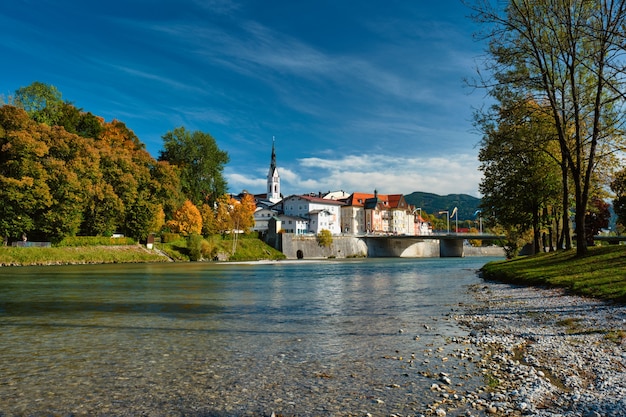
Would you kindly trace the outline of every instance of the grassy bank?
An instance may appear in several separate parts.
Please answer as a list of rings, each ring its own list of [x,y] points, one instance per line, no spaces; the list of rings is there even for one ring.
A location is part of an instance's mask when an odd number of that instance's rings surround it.
[[[484,278],[506,282],[529,285],[542,285],[567,288],[573,293],[622,303],[626,303],[626,246],[608,246],[590,247],[587,255],[583,257],[577,257],[575,251],[564,251],[537,255],[505,261],[489,263],[482,268]]]
[[[200,252],[200,256],[206,260],[217,258],[222,260],[235,261],[277,260],[286,259],[285,255],[281,252],[264,243],[263,241],[252,235],[247,235],[239,236],[234,243],[230,235],[223,237],[218,235],[204,238],[198,243]],[[170,257],[176,261],[188,261],[193,258],[192,249],[193,245],[190,245],[188,239],[182,238],[171,242],[159,244],[156,246]]]
[[[154,251],[149,251],[139,245],[126,245],[124,246],[93,246],[71,247],[0,247],[0,266],[52,265],[71,264],[93,264],[118,263],[163,262],[170,259]]]
[[[185,262],[189,261],[191,252],[188,239],[183,238],[169,243],[156,245],[160,251],[148,250],[143,246],[135,244],[123,245],[124,241],[120,239],[109,242],[108,238],[81,238],[77,240],[63,241],[61,246],[49,247],[0,247],[0,266],[52,265],[73,264],[137,263],[142,262],[163,262],[171,260]],[[216,257],[223,260],[236,261],[275,260],[285,259],[284,254],[272,248],[256,237],[240,237],[234,244],[230,237],[213,236],[208,238],[201,239],[202,250],[207,252],[206,260],[210,260]],[[231,254],[234,247],[235,253]],[[117,245],[112,243],[123,243]]]

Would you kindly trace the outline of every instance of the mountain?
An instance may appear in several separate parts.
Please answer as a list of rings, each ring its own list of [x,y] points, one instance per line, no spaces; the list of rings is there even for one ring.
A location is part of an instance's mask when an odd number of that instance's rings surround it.
[[[465,194],[450,194],[445,196],[441,196],[436,194],[423,192],[414,192],[404,196],[408,204],[411,204],[429,214],[436,214],[440,211],[449,211],[451,214],[455,206],[458,208],[458,220],[474,220],[474,214],[479,207],[481,199]]]

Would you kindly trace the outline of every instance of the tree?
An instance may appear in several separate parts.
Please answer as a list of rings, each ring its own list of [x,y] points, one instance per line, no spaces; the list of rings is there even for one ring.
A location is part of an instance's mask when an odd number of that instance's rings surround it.
[[[247,233],[254,225],[254,213],[256,210],[256,204],[253,196],[244,192],[240,202],[231,197],[229,203],[230,209],[231,222],[235,230],[241,230]]]
[[[509,0],[505,8],[500,9],[487,0],[467,2],[474,12],[476,20],[491,27],[486,36],[490,41],[487,68],[494,75],[495,81],[485,80],[481,84],[488,88],[505,84],[548,105],[554,123],[563,163],[569,172],[574,190],[577,255],[584,255],[588,249],[584,235],[585,220],[594,171],[603,160],[597,149],[612,147],[622,141],[618,109],[624,102],[624,86],[626,69],[623,64],[624,27],[626,23],[626,0],[600,0],[596,2],[585,0]]]
[[[322,229],[318,234],[316,237],[317,242],[319,246],[323,247],[328,248],[332,245],[333,241],[332,233],[328,230],[326,229]]]
[[[15,93],[14,101],[17,106],[25,110],[32,119],[40,123],[44,123],[51,126],[55,125],[59,119],[61,107],[63,103],[61,93],[56,87],[37,81],[28,86],[19,88]]]
[[[207,204],[203,204],[200,209],[201,216],[203,221],[202,234],[205,236],[209,236],[218,233],[216,222],[216,214],[214,210]]]
[[[160,152],[159,160],[166,161],[178,167],[180,171],[180,176],[183,193],[198,206],[206,203],[212,206],[217,201],[219,197],[226,193],[227,187],[226,181],[223,176],[223,169],[229,158],[226,152],[219,149],[214,138],[210,134],[197,131],[189,132],[183,126],[166,133],[163,137],[164,143],[164,150]]]
[[[41,161],[49,153],[49,147],[40,139],[40,135],[37,131],[38,125],[31,121],[26,113],[22,110],[12,106],[2,106],[0,110],[0,234],[5,239],[19,237],[34,230],[40,212],[47,209],[52,203],[50,189],[47,183],[48,175]]]
[[[198,209],[189,199],[174,213],[173,219],[167,222],[167,224],[173,233],[180,233],[186,236],[196,234],[200,234],[202,230],[202,218]]]
[[[231,206],[230,198],[226,193],[220,196],[215,204],[215,228],[220,234],[224,235],[230,231],[234,228],[232,221],[232,217],[230,216]]]
[[[544,210],[558,202],[560,186],[560,172],[559,165],[552,156],[550,149],[555,133],[540,107],[533,102],[502,92],[497,96],[501,101],[499,105],[494,105],[494,114],[479,118],[476,123],[484,132],[479,158],[484,175],[480,185],[480,191],[484,196],[480,206],[487,216],[510,231],[523,236],[525,231],[532,230],[534,251],[539,252],[541,247],[541,231],[545,223]]]

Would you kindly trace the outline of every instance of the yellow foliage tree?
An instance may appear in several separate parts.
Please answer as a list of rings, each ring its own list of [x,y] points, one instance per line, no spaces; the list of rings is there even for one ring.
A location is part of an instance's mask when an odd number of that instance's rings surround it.
[[[216,221],[216,215],[215,211],[211,207],[211,206],[207,204],[203,204],[200,209],[201,216],[203,221],[202,234],[206,236],[212,235],[218,232]]]
[[[183,235],[200,234],[202,231],[202,227],[203,223],[201,214],[197,207],[188,199],[173,215],[173,219],[167,222],[167,224],[173,233],[179,233]]]
[[[247,232],[254,226],[254,213],[256,210],[256,206],[253,195],[246,194],[245,193],[240,202],[230,197],[229,205],[230,209],[231,223],[235,230],[239,230]]]

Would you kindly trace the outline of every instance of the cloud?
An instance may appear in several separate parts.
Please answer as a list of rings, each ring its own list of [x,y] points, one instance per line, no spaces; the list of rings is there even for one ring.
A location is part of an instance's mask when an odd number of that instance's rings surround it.
[[[481,177],[478,167],[479,163],[474,155],[464,154],[453,158],[435,157],[422,158],[418,157],[394,157],[383,155],[349,155],[339,158],[323,158],[317,157],[299,159],[297,167],[278,167],[281,178],[281,189],[284,195],[341,190],[348,192],[368,192],[373,193],[374,189],[384,194],[408,194],[414,191],[430,192],[442,195],[461,193],[478,196],[478,187]],[[226,175],[232,192],[237,192],[246,187],[251,192],[264,192],[266,183],[264,178],[231,173]],[[253,190],[253,186],[259,187]]]

